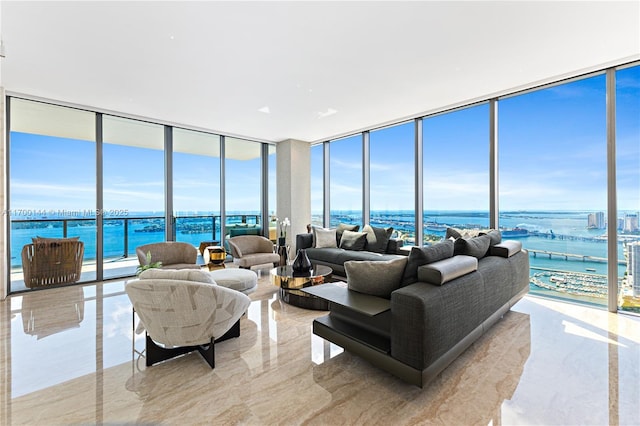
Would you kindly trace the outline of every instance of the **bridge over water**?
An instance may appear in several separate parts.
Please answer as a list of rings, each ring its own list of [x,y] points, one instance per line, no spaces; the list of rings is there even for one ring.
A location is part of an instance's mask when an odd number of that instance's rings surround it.
[[[563,260],[576,259],[581,260],[584,262],[592,262],[605,263],[607,262],[607,258],[586,255],[558,252],[545,250],[527,249],[528,252],[533,254],[533,257],[536,258],[538,254],[548,256],[549,260],[553,257],[565,258]],[[626,260],[618,260],[618,265],[626,265]]]

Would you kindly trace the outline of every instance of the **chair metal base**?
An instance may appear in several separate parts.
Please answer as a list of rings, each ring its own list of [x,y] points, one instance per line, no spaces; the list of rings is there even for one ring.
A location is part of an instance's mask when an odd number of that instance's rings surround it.
[[[205,345],[188,346],[172,348],[165,348],[156,344],[146,332],[146,367],[152,366],[152,365],[175,357],[184,354],[197,350],[212,369],[215,368],[215,357],[214,344],[232,338],[240,336],[240,320],[238,320],[224,335],[214,341],[213,339]]]

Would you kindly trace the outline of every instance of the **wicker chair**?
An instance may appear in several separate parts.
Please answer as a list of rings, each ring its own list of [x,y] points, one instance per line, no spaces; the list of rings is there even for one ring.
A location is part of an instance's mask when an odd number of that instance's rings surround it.
[[[80,279],[84,252],[84,243],[76,238],[61,239],[45,238],[34,238],[33,243],[25,245],[21,252],[25,286],[31,288],[60,284],[75,283]]]

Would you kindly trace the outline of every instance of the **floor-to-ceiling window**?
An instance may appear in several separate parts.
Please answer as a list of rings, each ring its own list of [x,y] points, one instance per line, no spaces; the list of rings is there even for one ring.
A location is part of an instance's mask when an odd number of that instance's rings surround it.
[[[606,116],[606,82],[604,74],[558,85],[499,100],[499,183],[500,225],[510,230],[502,233],[505,238],[519,238],[529,251],[531,260],[531,293],[565,298],[603,305],[607,304],[607,245],[605,220],[607,207]],[[619,259],[608,259],[615,262]]]
[[[9,98],[10,115],[10,173],[9,177],[10,267],[11,291],[18,291],[45,285],[88,281],[96,278],[96,169],[95,114],[85,111],[16,98]],[[81,244],[38,244],[34,239],[38,237],[51,238],[77,238]],[[76,269],[79,261],[81,265],[81,276],[69,272]]]
[[[331,175],[330,182],[330,221],[328,225],[334,227],[341,223],[362,225],[363,182],[362,177],[362,134],[352,136],[330,142],[330,170]]]
[[[227,137],[225,141],[225,186],[226,234],[227,238],[239,235],[262,235],[263,231],[260,220],[261,214],[261,184],[262,180],[261,145],[250,141]]]
[[[277,150],[275,145],[268,145],[268,210],[269,224],[268,222],[269,230],[269,239],[275,243],[277,239],[277,223],[276,216],[277,208]]]
[[[447,226],[465,229],[486,229],[489,225],[489,105],[487,103],[426,118],[422,120],[423,165],[424,243],[439,241],[445,235]]]
[[[221,185],[220,162],[220,139],[218,135],[182,129],[174,127],[172,136],[173,144],[173,206],[175,222],[174,229],[176,241],[188,242],[197,247],[203,242],[221,241],[220,192]]]
[[[104,262],[104,278],[131,275],[137,267],[136,247],[149,243],[165,241],[164,182],[164,127],[157,124],[106,115],[103,118],[103,207],[104,235],[103,240]]]
[[[623,268],[621,284],[619,291],[618,303],[621,310],[640,313],[640,150],[640,65],[616,71],[616,149],[617,157],[616,161],[617,181],[617,223],[618,239],[621,243],[619,256],[623,259]]]
[[[262,217],[276,210],[276,149],[274,145],[266,146],[267,175],[263,186],[262,163],[263,143],[226,138],[226,176],[221,176],[221,136],[214,134],[166,126],[155,123],[13,97],[7,97],[9,132],[7,149],[9,153],[9,240],[11,256],[8,260],[11,292],[25,291],[22,251],[35,237],[77,239],[78,277],[73,279],[49,280],[46,285],[75,283],[133,275],[138,265],[136,248],[144,244],[169,240],[187,241],[197,246],[204,241],[222,240],[221,203],[225,196],[228,233],[262,233]],[[168,233],[165,221],[168,214],[176,217],[172,233]],[[269,200],[263,213],[262,196]],[[165,213],[165,206],[171,206],[174,212]],[[57,275],[72,276],[66,269]],[[220,194],[224,183],[227,191]],[[165,145],[173,149],[165,153]],[[102,229],[100,244],[97,239]]]
[[[369,139],[370,223],[373,226],[392,227],[396,233],[395,237],[402,239],[411,246],[415,241],[415,206],[414,149],[415,142],[414,127],[414,121],[388,127],[370,132]]]
[[[311,210],[311,224],[315,226],[323,226],[324,194],[324,144],[316,144],[311,147],[310,151],[310,174],[311,184],[310,188]]]

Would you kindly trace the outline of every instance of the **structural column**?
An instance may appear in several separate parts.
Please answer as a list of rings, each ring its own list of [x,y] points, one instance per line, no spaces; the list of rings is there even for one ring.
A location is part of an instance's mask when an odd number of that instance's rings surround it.
[[[278,143],[276,148],[277,160],[277,210],[276,214],[280,223],[287,216],[291,222],[291,226],[288,231],[286,243],[295,251],[295,235],[306,232],[306,225],[311,223],[310,170],[310,143],[289,139]],[[292,251],[292,256],[296,252]]]
[[[10,262],[7,261],[7,245],[8,237],[7,233],[8,229],[7,192],[6,193],[7,181],[7,173],[6,166],[7,162],[6,153],[6,142],[5,138],[6,134],[5,109],[5,93],[4,89],[0,84],[0,206],[1,211],[0,220],[0,259],[3,259],[0,263],[0,300],[6,299],[8,292],[8,277],[9,273],[7,269]]]

